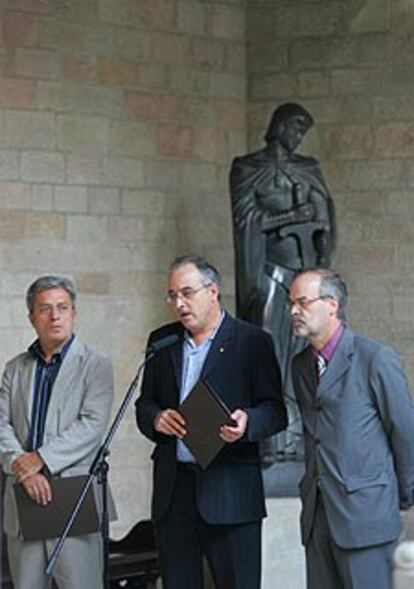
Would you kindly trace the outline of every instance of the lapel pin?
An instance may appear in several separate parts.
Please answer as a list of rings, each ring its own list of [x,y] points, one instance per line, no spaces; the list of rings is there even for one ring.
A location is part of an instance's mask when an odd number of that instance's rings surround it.
[[[224,347],[220,347],[219,350],[220,353],[223,353],[224,351]]]

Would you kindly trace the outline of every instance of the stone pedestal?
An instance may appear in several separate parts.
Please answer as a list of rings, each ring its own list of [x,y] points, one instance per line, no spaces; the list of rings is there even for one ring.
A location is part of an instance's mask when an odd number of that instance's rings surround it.
[[[398,546],[395,552],[393,561],[394,565],[393,580],[393,585],[394,589],[411,589],[414,585],[414,542],[401,542]]]
[[[266,500],[268,516],[264,521],[263,532],[263,566],[262,589],[275,589],[275,587],[283,587],[283,589],[305,589],[305,566],[304,551],[300,541],[299,523],[300,507],[300,500],[296,498],[271,498]]]
[[[404,529],[400,539],[400,543],[395,551],[393,561],[394,566],[393,579],[393,589],[412,589],[414,586],[414,508],[411,509],[402,513]]]

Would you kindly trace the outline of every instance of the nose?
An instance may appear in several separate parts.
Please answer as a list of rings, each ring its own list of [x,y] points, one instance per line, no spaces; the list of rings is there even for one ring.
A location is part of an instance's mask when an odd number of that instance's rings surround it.
[[[178,309],[182,308],[184,305],[184,299],[180,293],[177,293],[175,301],[175,307]]]
[[[292,317],[296,315],[298,315],[299,306],[296,302],[290,301],[289,302],[289,312]]]
[[[52,321],[58,319],[60,315],[60,311],[58,307],[52,307],[50,313]]]

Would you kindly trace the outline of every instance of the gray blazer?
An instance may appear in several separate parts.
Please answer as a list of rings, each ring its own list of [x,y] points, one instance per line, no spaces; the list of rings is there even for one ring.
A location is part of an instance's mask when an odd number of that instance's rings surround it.
[[[98,448],[109,420],[113,397],[113,373],[111,360],[108,356],[89,347],[75,337],[58,372],[48,408],[43,445],[38,450],[52,475],[69,476],[86,473]],[[4,371],[0,391],[0,462],[6,477],[6,485],[4,503],[4,527],[7,534],[17,537],[19,530],[14,494],[12,486],[16,482],[10,467],[13,460],[25,451],[31,421],[31,404],[36,362],[29,352],[24,352],[8,362]]]
[[[293,360],[293,381],[304,424],[306,473],[300,485],[300,494],[302,501],[301,527],[303,544],[307,544],[311,533],[318,485],[321,491],[329,527],[335,543],[342,548],[355,548],[379,544],[396,539],[401,529],[399,507],[408,507],[414,503],[414,409],[404,373],[398,356],[391,348],[353,333],[347,328],[327,368],[317,385],[310,346]]]

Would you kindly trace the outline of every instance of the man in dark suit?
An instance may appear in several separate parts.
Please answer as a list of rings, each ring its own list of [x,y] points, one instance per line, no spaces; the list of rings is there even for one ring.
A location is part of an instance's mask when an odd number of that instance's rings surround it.
[[[198,256],[185,256],[174,261],[169,271],[167,300],[179,321],[156,330],[150,335],[149,344],[173,334],[179,335],[179,342],[160,352],[148,363],[144,375],[141,395],[136,405],[138,426],[145,435],[156,443],[154,454],[154,481],[152,513],[155,520],[164,589],[199,589],[203,588],[202,571],[202,555],[208,558],[216,589],[259,589],[261,561],[261,523],[265,510],[258,446],[259,441],[285,428],[287,419],[280,388],[280,376],[271,337],[257,327],[235,319],[220,307],[220,276],[216,269]],[[182,440],[186,432],[184,420],[177,408],[200,377],[208,383],[229,407],[236,426],[222,426],[220,436],[227,443],[204,471],[200,468]]]
[[[311,345],[293,359],[294,385],[304,424],[306,473],[299,488],[303,505],[301,520],[302,539],[306,548],[308,589],[391,589],[391,559],[401,527],[399,509],[411,506],[414,500],[414,408],[399,358],[391,348],[352,332],[344,323],[344,312],[347,296],[345,284],[334,271],[323,269],[308,269],[297,275],[290,288],[290,303],[293,326],[296,335],[307,337]]]

